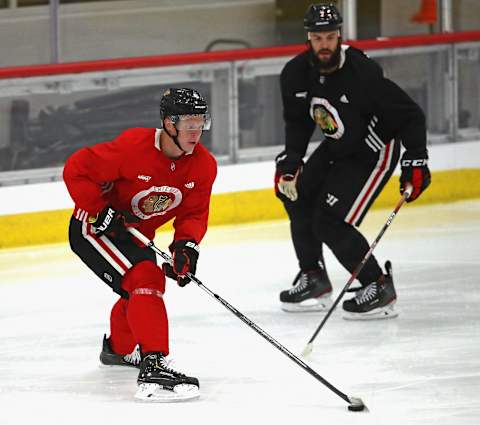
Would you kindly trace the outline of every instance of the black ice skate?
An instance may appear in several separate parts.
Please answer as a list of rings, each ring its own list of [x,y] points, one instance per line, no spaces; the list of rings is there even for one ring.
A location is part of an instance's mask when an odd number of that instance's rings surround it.
[[[124,355],[114,353],[111,347],[110,343],[110,339],[104,335],[102,347],[102,350],[100,354],[100,361],[103,366],[123,366],[134,367],[139,368],[141,359],[140,350],[138,344],[130,354]]]
[[[321,311],[327,310],[331,306],[332,302],[331,298],[332,288],[329,278],[325,270],[320,269],[301,273],[298,280],[294,281],[295,285],[291,289],[282,291],[280,295],[281,306],[282,310],[289,312],[298,312]]]
[[[390,261],[386,261],[385,266],[387,274],[382,276],[378,281],[370,284],[364,288],[360,289],[356,294],[354,298],[344,301],[343,306],[344,311],[343,318],[349,320],[368,320],[393,318],[398,316],[398,312],[394,310],[394,305],[396,301],[396,293],[393,282],[392,273],[392,267]]]
[[[142,361],[140,365],[140,370],[137,381],[138,385],[138,389],[135,398],[145,401],[166,402],[183,401],[199,397],[199,382],[197,378],[187,376],[173,369],[170,361],[168,361],[162,353],[155,352],[153,353],[144,353]]]

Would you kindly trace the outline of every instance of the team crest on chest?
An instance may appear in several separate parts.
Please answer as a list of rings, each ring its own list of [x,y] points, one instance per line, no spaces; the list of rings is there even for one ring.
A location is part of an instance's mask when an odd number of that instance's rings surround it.
[[[166,186],[153,186],[148,189],[138,192],[132,199],[131,203],[133,212],[140,218],[144,219],[148,219],[152,217],[165,214],[172,209],[178,206],[182,200],[182,194],[180,190],[174,187]]]
[[[148,197],[142,201],[142,209],[147,213],[161,212],[166,210],[171,204],[173,202],[171,198],[167,195],[155,194]]]
[[[310,115],[315,122],[321,129],[326,136],[331,138],[338,139],[342,137],[345,129],[342,121],[336,108],[329,103],[327,99],[323,98],[313,97],[311,101],[310,110]]]

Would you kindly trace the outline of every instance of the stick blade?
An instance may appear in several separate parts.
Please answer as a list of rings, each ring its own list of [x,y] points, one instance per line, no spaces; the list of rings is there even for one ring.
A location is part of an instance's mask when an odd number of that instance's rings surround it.
[[[303,358],[304,357],[307,357],[312,353],[313,349],[313,343],[308,343],[305,347],[301,354]]]
[[[350,405],[349,403],[348,410],[353,411],[362,411],[369,412],[368,408],[359,397],[349,397]]]

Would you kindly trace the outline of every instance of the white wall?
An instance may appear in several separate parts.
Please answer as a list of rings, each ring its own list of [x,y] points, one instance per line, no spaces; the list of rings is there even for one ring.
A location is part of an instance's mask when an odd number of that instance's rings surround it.
[[[275,0],[178,0],[174,1],[156,0],[127,0],[90,3],[62,4],[59,8],[60,62],[64,62],[127,57],[133,57],[203,51],[209,43],[216,39],[239,39],[249,43],[254,47],[274,44],[275,30]],[[50,41],[49,6],[38,6],[9,9],[0,9],[0,66],[25,65],[50,62]],[[240,48],[240,45],[223,45],[222,48]]]

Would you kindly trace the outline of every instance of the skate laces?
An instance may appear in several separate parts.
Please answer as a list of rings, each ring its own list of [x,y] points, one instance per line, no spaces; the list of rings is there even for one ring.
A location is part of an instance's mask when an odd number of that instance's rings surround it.
[[[290,289],[289,289],[288,293],[292,295],[302,291],[308,286],[309,282],[309,278],[307,273],[302,273],[299,280],[299,283]]]
[[[136,365],[140,364],[141,360],[140,347],[137,345],[132,352],[133,353],[128,354],[123,357],[125,361],[134,365]]]
[[[359,290],[355,297],[355,301],[358,305],[366,303],[374,299],[377,295],[377,283],[373,283],[364,288]]]
[[[175,363],[173,359],[167,359],[167,358],[163,356],[159,356],[158,358],[157,356],[157,366],[159,365],[162,370],[162,371],[178,376],[186,376],[177,370],[175,369],[174,364]]]

